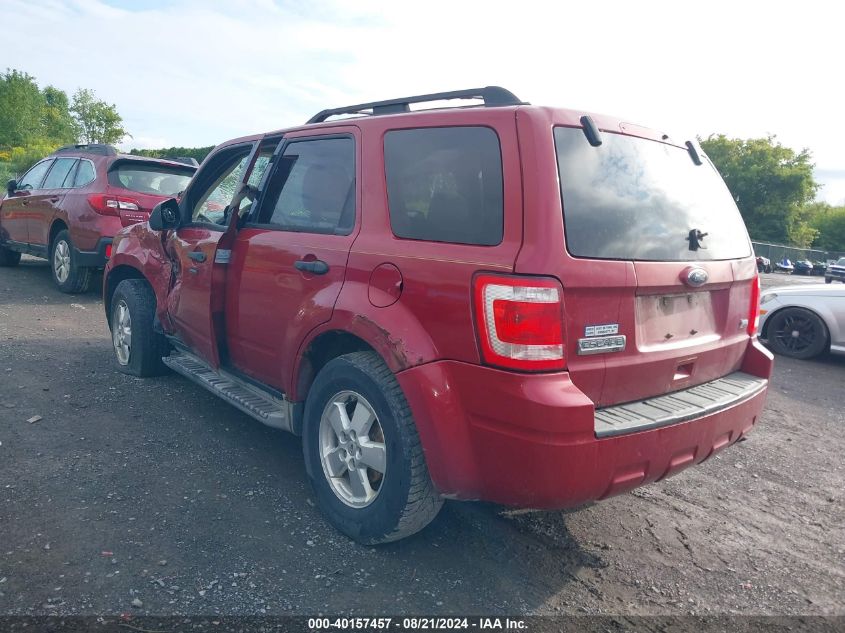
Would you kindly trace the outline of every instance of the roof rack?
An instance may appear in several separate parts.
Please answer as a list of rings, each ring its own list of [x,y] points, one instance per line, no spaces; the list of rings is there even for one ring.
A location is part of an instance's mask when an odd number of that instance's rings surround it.
[[[110,145],[104,144],[76,144],[63,146],[55,150],[56,153],[66,151],[76,151],[109,156],[112,156],[118,154],[116,148]]]
[[[309,119],[306,124],[325,122],[329,117],[344,114],[379,115],[411,112],[409,104],[456,99],[483,99],[485,107],[496,107],[527,104],[507,90],[498,86],[487,86],[487,87],[429,94],[354,105],[339,108],[323,110]]]

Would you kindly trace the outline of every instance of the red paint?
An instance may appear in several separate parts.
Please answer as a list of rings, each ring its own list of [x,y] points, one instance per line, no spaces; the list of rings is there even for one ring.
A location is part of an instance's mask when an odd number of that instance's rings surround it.
[[[142,223],[119,233],[104,279],[127,266],[145,275],[156,293],[161,326],[213,365],[227,364],[299,402],[307,398],[309,364],[303,361],[313,344],[333,332],[356,336],[376,351],[396,374],[414,414],[434,483],[443,494],[534,507],[563,507],[605,497],[672,474],[701,461],[749,432],[762,409],[765,393],[720,413],[675,426],[596,440],[593,419],[595,407],[652,396],[712,380],[739,369],[764,378],[771,373],[772,358],[740,324],[748,317],[756,269],[754,259],[697,263],[711,277],[704,288],[689,288],[681,274],[690,263],[610,261],[573,258],[568,254],[551,129],[554,125],[579,126],[580,112],[533,107],[456,109],[381,116],[301,127],[283,132],[287,138],[342,133],[356,138],[356,223],[351,235],[308,234],[255,226],[224,232],[189,225],[161,236]],[[498,246],[475,246],[398,239],[391,232],[385,187],[383,137],[391,129],[483,124],[497,132],[503,155],[504,238]],[[552,365],[522,364],[504,369],[490,349],[477,282],[492,279],[556,288],[560,302],[541,305],[519,302],[494,304],[496,326],[505,342],[563,345],[563,358]],[[691,334],[683,318],[668,316],[647,324],[637,315],[665,295],[686,296],[707,291],[713,318],[696,321],[704,331]],[[588,325],[618,324],[628,343],[623,352],[578,356],[577,347]],[[666,142],[659,133],[593,114],[599,128]],[[321,276],[294,268],[297,260],[326,262],[329,271]],[[212,155],[236,143],[254,143],[281,133],[229,141]],[[194,250],[206,254],[206,262],[189,274]],[[214,262],[221,249],[232,250],[228,263]],[[677,330],[674,341],[662,337],[666,328]]]

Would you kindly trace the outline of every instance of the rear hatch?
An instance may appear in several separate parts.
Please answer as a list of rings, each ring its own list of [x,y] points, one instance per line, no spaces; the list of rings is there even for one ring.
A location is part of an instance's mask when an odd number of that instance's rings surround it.
[[[749,340],[748,323],[757,268],[745,227],[734,202],[718,173],[705,156],[659,139],[623,133],[624,125],[605,123],[600,136],[601,145],[593,146],[581,128],[552,121],[551,155],[557,157],[553,177],[538,175],[538,187],[553,186],[555,203],[538,204],[554,217],[549,221],[526,217],[526,241],[533,234],[549,246],[544,257],[529,253],[525,244],[517,263],[517,271],[554,275],[562,281],[564,292],[566,362],[572,381],[600,407],[643,399],[713,380],[738,370]],[[527,228],[535,223],[546,227],[545,231]]]
[[[177,197],[186,187],[196,170],[195,166],[161,161],[147,161],[139,159],[128,158],[115,160],[108,170],[109,193],[115,197],[118,213],[124,226],[147,220],[153,207],[160,202],[171,197]]]

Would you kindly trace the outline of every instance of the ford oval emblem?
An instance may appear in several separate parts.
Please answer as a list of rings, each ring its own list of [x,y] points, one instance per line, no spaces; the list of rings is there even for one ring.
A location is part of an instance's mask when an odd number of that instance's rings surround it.
[[[690,286],[695,287],[699,287],[705,284],[709,278],[707,271],[701,268],[693,268],[687,269],[685,276],[683,276],[683,280]]]

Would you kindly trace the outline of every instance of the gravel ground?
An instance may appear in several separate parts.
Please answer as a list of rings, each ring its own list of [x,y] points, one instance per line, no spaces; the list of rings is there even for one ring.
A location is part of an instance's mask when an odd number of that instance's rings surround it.
[[[809,363],[778,358],[766,414],[750,438],[677,477],[589,507],[567,512],[511,511],[486,504],[448,502],[439,517],[419,535],[388,547],[368,548],[352,543],[329,527],[316,509],[305,476],[298,439],[264,427],[178,376],[138,380],[116,372],[98,291],[70,298],[52,288],[46,263],[27,257],[18,269],[0,269],[0,614],[335,614],[692,614],[845,614],[845,536],[842,385],[845,380],[845,358],[826,357]],[[763,286],[811,281],[782,275],[767,275]]]

